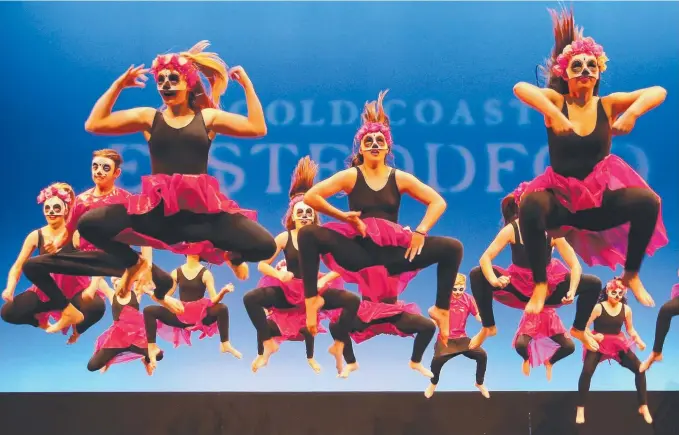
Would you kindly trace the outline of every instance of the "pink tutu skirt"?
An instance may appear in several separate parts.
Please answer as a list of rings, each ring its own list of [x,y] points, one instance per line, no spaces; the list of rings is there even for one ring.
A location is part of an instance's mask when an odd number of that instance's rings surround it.
[[[258,281],[257,288],[268,287],[280,287],[283,291],[288,302],[292,305],[304,305],[305,298],[303,281],[301,279],[295,278],[285,283],[275,278],[265,275]],[[345,284],[341,278],[336,279],[331,281],[325,289],[343,289]],[[321,290],[318,294],[322,294],[324,290]],[[321,278],[322,274],[319,274],[319,279]]]
[[[268,319],[272,320],[278,327],[282,335],[274,338],[277,342],[290,341],[303,341],[304,337],[299,331],[306,326],[306,315],[305,308],[303,305],[299,307],[288,309],[272,309]],[[318,333],[322,334],[328,332],[321,323],[322,320],[329,319],[337,320],[342,310],[335,310],[329,311],[321,310],[318,315],[317,319],[318,325]]]
[[[419,307],[413,303],[406,303],[398,300],[396,304],[391,304],[362,300],[357,315],[360,321],[366,323],[394,316],[402,313],[421,314]],[[393,335],[403,337],[412,336],[412,334],[405,334],[397,329],[396,326],[390,323],[377,323],[379,324],[369,325],[365,330],[352,332],[351,337],[354,342],[358,344],[376,336],[382,334]]]
[[[201,214],[228,213],[232,214],[239,213],[255,221],[257,217],[256,212],[240,208],[236,202],[228,198],[220,191],[217,179],[208,175],[157,174],[142,177],[142,193],[129,197],[127,204],[128,215],[140,215],[148,213],[162,203],[164,208],[164,216],[171,216],[183,210]],[[182,242],[171,245],[147,235],[138,233],[129,228],[121,232],[115,239],[124,243],[137,246],[149,246],[153,248],[166,250],[183,255],[200,255],[203,260],[217,265],[225,263],[224,252],[215,247],[210,241],[192,242]]]
[[[205,325],[201,322],[206,317],[208,308],[213,305],[211,299],[204,298],[197,301],[187,302],[182,302],[184,308],[184,312],[176,317],[183,323],[193,325],[186,328],[179,328],[166,325],[158,321],[158,335],[165,340],[172,343],[175,348],[183,344],[191,346],[191,336],[193,332],[198,331],[200,332],[199,340],[207,337],[211,337],[218,333],[218,326],[216,321],[210,325]]]
[[[346,270],[339,266],[331,254],[322,256],[323,261],[329,269],[339,273],[345,282],[354,283],[363,291],[369,292],[362,294],[372,299],[379,299],[383,297],[397,297],[406,287],[409,281],[417,275],[418,271],[405,272],[398,275],[389,275],[385,266],[379,265],[369,267],[356,272]],[[395,223],[380,218],[367,218],[363,220],[367,228],[367,235],[377,246],[395,246],[407,248],[412,238],[412,232]],[[348,238],[362,237],[351,224],[340,222],[332,222],[322,226],[339,233]]]
[[[134,346],[144,349],[148,347],[143,317],[142,313],[128,306],[124,306],[121,312],[119,320],[114,322],[110,327],[99,336],[95,343],[95,353],[102,349],[123,349]],[[107,366],[114,364],[127,362],[144,358],[142,355],[130,352],[125,352],[118,355],[107,364]]]
[[[78,276],[72,276],[57,274],[50,274],[65,297],[69,300],[87,288],[91,281],[90,277]],[[40,324],[45,324],[51,321],[57,322],[61,317],[61,310],[52,311],[34,315]],[[47,302],[49,300],[48,296],[41,291],[37,286],[33,285],[26,290],[35,293],[42,302]],[[68,332],[69,328],[65,328],[61,331],[65,336]],[[101,293],[96,296],[101,297]]]
[[[555,335],[563,334],[568,335],[566,329],[554,308],[544,308],[542,312],[538,314],[524,314],[521,319],[512,344],[515,348],[517,339],[522,335],[529,335],[532,339],[528,347],[529,360],[532,367],[537,367],[543,364],[550,359],[559,348],[559,345],[549,338]]]
[[[674,299],[674,298],[679,296],[679,284],[676,284],[672,287],[670,299]]]
[[[604,339],[599,344],[599,350],[598,352],[602,354],[601,362],[608,360],[614,360],[620,363],[620,358],[619,354],[622,352],[627,352],[635,347],[635,343],[633,339],[625,336],[621,331],[618,335],[608,334],[604,334]],[[583,361],[587,352],[587,349],[583,349]],[[593,330],[593,334],[597,334],[597,332]]]
[[[601,206],[605,191],[636,187],[651,190],[643,178],[618,156],[610,155],[596,165],[592,173],[583,180],[559,175],[550,167],[530,182],[525,190],[525,194],[532,192],[550,190],[554,193],[558,201],[572,213]],[[554,237],[564,237],[588,266],[602,265],[614,268],[625,263],[629,230],[629,223],[618,227],[598,232],[589,231],[565,226],[548,232]],[[651,255],[669,242],[661,213],[659,213],[654,232],[645,253]]]
[[[496,266],[493,267],[503,275],[510,277],[510,284],[520,293],[529,298],[531,297],[534,289],[534,284],[532,272],[530,269],[517,266],[512,264],[507,270]],[[558,259],[553,258],[547,267],[547,275],[549,292],[548,295],[554,291],[557,285],[564,281],[570,273],[569,269]],[[514,308],[521,309],[525,308],[526,303],[520,300],[513,294],[507,291],[501,290],[495,290],[493,293],[493,298],[504,305]]]

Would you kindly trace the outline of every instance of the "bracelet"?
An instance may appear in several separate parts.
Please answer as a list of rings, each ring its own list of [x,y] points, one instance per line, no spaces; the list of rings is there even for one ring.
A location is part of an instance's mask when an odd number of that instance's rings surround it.
[[[413,231],[413,232],[421,235],[425,237],[428,235],[424,232],[422,232],[420,231],[417,230]]]

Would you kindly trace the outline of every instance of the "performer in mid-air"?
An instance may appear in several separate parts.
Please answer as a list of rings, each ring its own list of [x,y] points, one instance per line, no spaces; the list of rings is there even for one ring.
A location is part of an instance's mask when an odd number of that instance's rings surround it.
[[[662,353],[666,337],[669,331],[672,318],[679,315],[679,282],[673,286],[671,291],[670,300],[663,305],[660,309],[657,317],[654,344],[652,351],[647,360],[642,363],[640,371],[644,372],[650,368],[653,363],[663,361]]]
[[[129,198],[126,204],[111,205],[90,211],[81,218],[78,227],[82,236],[104,251],[117,257],[128,268],[119,285],[127,286],[139,279],[142,286],[149,281],[149,260],[139,256],[129,245],[149,246],[187,255],[198,255],[212,263],[219,264],[227,262],[240,280],[248,277],[247,262],[259,261],[271,257],[275,251],[275,243],[272,236],[255,221],[256,213],[241,208],[221,192],[217,179],[207,174],[209,153],[213,139],[218,134],[244,138],[263,137],[267,130],[263,110],[249,77],[240,66],[229,70],[216,53],[204,52],[209,43],[203,40],[186,52],[158,55],[149,71],[142,66],[131,66],[98,100],[85,124],[86,130],[94,134],[117,135],[143,133],[149,145],[152,175],[142,177],[142,192]],[[162,110],[144,107],[112,112],[115,102],[125,88],[145,86],[146,72],[151,72],[164,105]],[[244,89],[248,115],[242,116],[220,110],[219,103],[229,78],[236,80]],[[155,284],[155,297],[162,301],[169,289]]]
[[[446,208],[446,202],[436,191],[412,175],[389,166],[387,161],[392,152],[393,141],[388,117],[382,104],[386,93],[381,91],[377,100],[366,104],[362,117],[363,122],[354,139],[355,148],[350,167],[313,186],[304,196],[304,202],[319,212],[342,221],[321,226],[306,226],[299,231],[299,245],[309,327],[314,327],[317,312],[324,304],[323,298],[318,296],[317,278],[321,255],[335,265],[331,270],[339,271],[346,282],[356,282],[369,273],[380,274],[394,280],[398,294],[418,270],[437,264],[437,286],[435,306],[430,308],[429,314],[439,326],[441,339],[445,341],[448,335],[450,294],[463,254],[462,243],[450,237],[427,236]],[[425,216],[413,232],[397,223],[403,193],[410,195],[427,206]],[[350,211],[344,212],[332,206],[326,199],[341,192],[347,193]],[[339,345],[333,351],[339,359],[342,353]]]
[[[647,405],[646,376],[640,370],[641,363],[632,349],[635,344],[640,350],[644,351],[645,345],[633,325],[631,308],[627,304],[625,295],[626,291],[626,286],[621,278],[616,278],[607,283],[601,294],[600,301],[594,308],[589,323],[593,323],[593,335],[599,343],[599,349],[595,352],[585,349],[583,369],[578,384],[579,396],[577,410],[576,423],[581,424],[585,422],[584,408],[592,377],[597,366],[600,362],[607,360],[615,360],[622,366],[634,373],[639,407],[638,411],[647,423],[651,424],[653,420]],[[622,331],[623,323],[627,332],[628,338]]]

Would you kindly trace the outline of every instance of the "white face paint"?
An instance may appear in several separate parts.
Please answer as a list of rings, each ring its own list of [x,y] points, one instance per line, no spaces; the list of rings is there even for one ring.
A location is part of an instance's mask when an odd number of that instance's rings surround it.
[[[302,201],[300,201],[294,205],[292,213],[292,219],[296,226],[304,226],[312,224],[315,222],[315,213],[314,209],[309,206]]]
[[[116,169],[114,161],[108,158],[104,157],[95,157],[92,162],[92,178],[95,183],[99,185],[109,183],[114,181],[115,177],[115,173]]]
[[[458,298],[462,296],[465,290],[465,288],[466,287],[457,285],[453,287],[452,294],[455,298]]]
[[[376,132],[374,133],[368,133],[362,138],[361,143],[361,147],[363,151],[370,151],[375,150],[379,151],[388,150],[389,146],[384,135],[380,132]]]
[[[617,289],[608,290],[607,293],[609,300],[609,302],[620,302],[625,295],[626,291],[625,289],[615,288]]]
[[[61,217],[65,215],[67,211],[67,207],[65,203],[59,198],[53,196],[45,201],[43,205],[43,212],[46,218],[52,218]]]
[[[567,73],[569,80],[578,79],[582,78],[583,82],[587,78],[594,82],[600,78],[600,72],[596,56],[585,54],[579,54],[573,56],[570,60],[567,70]]]

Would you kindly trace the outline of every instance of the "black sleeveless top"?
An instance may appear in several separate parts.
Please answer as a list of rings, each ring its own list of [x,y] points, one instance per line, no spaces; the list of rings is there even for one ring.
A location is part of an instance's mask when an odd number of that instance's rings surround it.
[[[383,188],[377,191],[369,187],[361,169],[356,166],[357,174],[356,182],[351,192],[348,196],[349,208],[352,211],[362,211],[361,218],[371,217],[384,219],[392,222],[397,223],[401,197],[396,181],[396,170],[392,169],[388,177],[387,182]]]
[[[175,270],[177,270],[177,284],[179,288],[179,294],[181,302],[190,302],[197,301],[203,298],[206,290],[206,286],[202,280],[204,274],[207,269],[204,266],[193,279],[189,280],[184,275],[181,266]]]
[[[597,120],[594,130],[588,136],[580,136],[574,133],[564,136],[558,136],[548,127],[547,132],[551,167],[556,173],[566,177],[571,177],[583,180],[593,171],[594,166],[611,153],[611,128],[600,97],[597,102]],[[561,111],[568,119],[568,106],[565,101]]]
[[[47,252],[44,247],[45,243],[44,237],[42,229],[38,229],[38,241],[37,246],[38,254],[41,255],[46,254]],[[71,252],[75,251],[73,244],[71,239],[70,241],[60,248],[59,252]]]
[[[125,306],[129,306],[139,312],[139,302],[135,293],[131,291],[130,299],[127,304],[121,304],[118,298],[117,294],[114,294],[112,302],[112,313],[114,321],[119,321],[120,317],[122,311]]]
[[[609,335],[616,335],[620,333],[625,319],[625,303],[622,307],[619,314],[615,316],[610,315],[602,304],[600,304],[602,309],[602,314],[593,321],[593,328],[598,333]]]
[[[293,237],[291,231],[288,231],[288,239],[283,251],[286,263],[286,267],[289,272],[293,273],[294,277],[300,279],[302,278],[301,272],[299,251],[295,247],[293,241]]]
[[[161,111],[157,111],[150,132],[151,137],[148,143],[149,147],[152,174],[165,174],[169,175],[176,174],[206,174],[208,166],[208,156],[212,141],[209,137],[201,111],[196,111],[194,117],[190,123],[184,127],[176,129],[167,124]]]
[[[513,228],[515,237],[515,243],[510,245],[512,257],[512,264],[513,264],[519,267],[530,269],[530,264],[528,258],[526,249],[522,242],[518,225],[517,225],[516,221],[512,221],[511,224]],[[547,263],[551,262],[552,249],[551,245],[552,241],[552,238],[548,236],[547,239],[546,253],[547,257]]]

